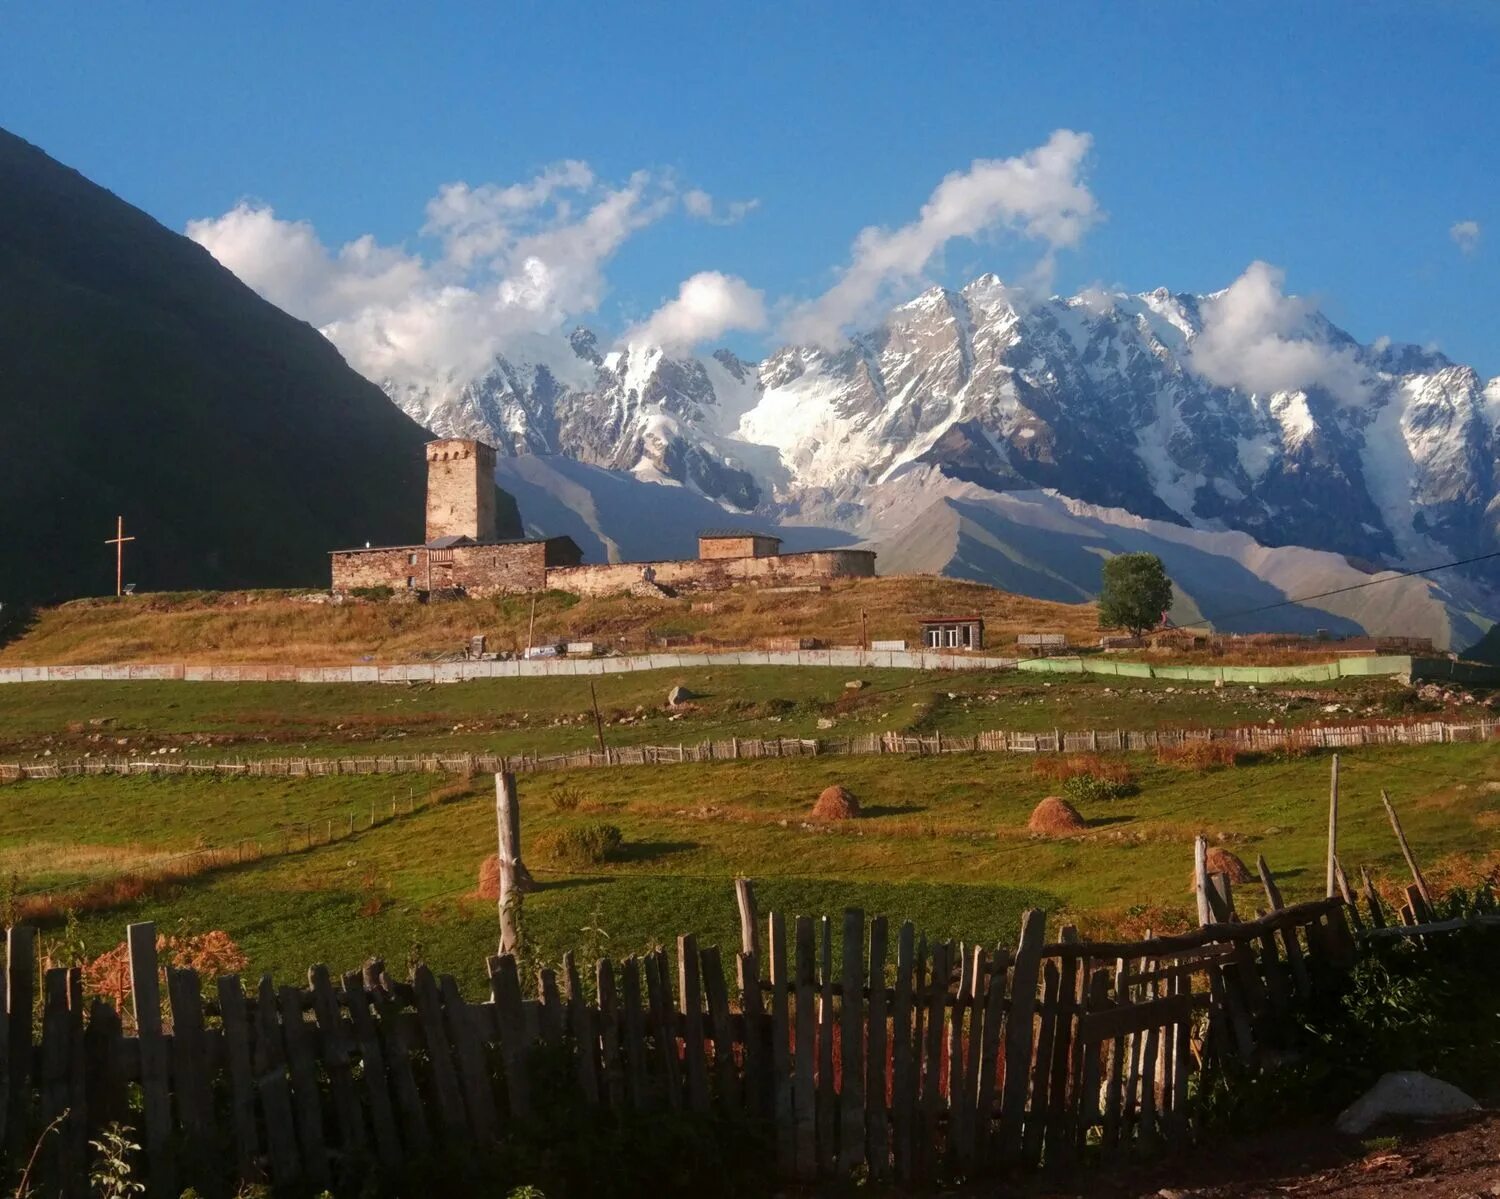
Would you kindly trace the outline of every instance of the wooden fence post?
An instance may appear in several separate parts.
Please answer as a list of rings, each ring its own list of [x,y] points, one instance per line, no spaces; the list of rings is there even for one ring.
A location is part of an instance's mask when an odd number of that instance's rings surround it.
[[[760,953],[758,922],[753,881],[747,878],[736,878],[734,882],[736,899],[741,929],[741,952],[759,959]]]
[[[519,807],[515,775],[508,772],[495,774],[497,828],[498,832],[499,916],[500,927],[499,952],[501,956],[517,952],[520,947],[520,908],[522,900],[523,878],[529,879],[521,860],[520,823]]]
[[[132,923],[126,928],[132,989],[132,1003],[139,1041],[140,1075],[145,1123],[144,1136],[152,1193],[170,1196],[176,1195],[169,1146],[173,1131],[166,1043],[162,1033],[159,975],[154,922]]]
[[[1381,799],[1422,901],[1427,910],[1429,920],[1433,910],[1432,897],[1407,840],[1397,814],[1389,799],[1386,789],[1381,789]]]
[[[1326,897],[1333,897],[1336,893],[1336,852],[1339,785],[1339,757],[1337,753],[1332,756],[1328,824],[1326,874]]]

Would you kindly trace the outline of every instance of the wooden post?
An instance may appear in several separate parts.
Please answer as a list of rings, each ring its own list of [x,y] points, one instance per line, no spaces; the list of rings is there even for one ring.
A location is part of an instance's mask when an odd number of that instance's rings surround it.
[[[1326,896],[1332,898],[1336,893],[1336,853],[1339,786],[1339,756],[1335,753],[1332,757],[1328,825],[1326,868]]]
[[[145,1145],[153,1194],[174,1195],[170,1141],[173,1131],[166,1042],[162,1030],[155,923],[146,922],[127,925],[127,939],[132,987],[132,1001],[140,1052],[140,1075],[145,1123]]]
[[[1201,927],[1213,923],[1213,915],[1209,893],[1209,884],[1207,868],[1207,837],[1199,835],[1194,840],[1194,888],[1198,918]]]
[[[529,652],[533,646],[533,641],[537,599],[537,595],[533,592],[528,630],[527,647],[527,654],[523,656],[529,657]]]
[[[1410,848],[1398,816],[1385,790],[1381,789],[1381,799],[1420,896],[1429,913],[1433,910],[1431,894]]]
[[[597,699],[595,683],[590,678],[589,687],[592,707],[596,728],[596,734],[600,752],[606,756],[606,764],[608,764],[608,754],[603,731],[602,720]]]
[[[522,893],[519,880],[520,860],[519,815],[515,775],[506,772],[495,775],[497,825],[498,831],[499,915],[500,929],[499,952],[501,956],[518,952],[520,945],[520,923],[519,918]]]
[[[760,952],[757,913],[753,881],[747,878],[737,878],[734,883],[741,928],[741,952],[754,956],[759,960]]]

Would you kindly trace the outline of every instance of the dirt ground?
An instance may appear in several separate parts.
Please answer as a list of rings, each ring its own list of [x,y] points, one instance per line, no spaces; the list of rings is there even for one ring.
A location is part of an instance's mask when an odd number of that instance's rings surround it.
[[[1070,1188],[1050,1189],[1042,1186],[1028,1192],[1028,1199],[1247,1199],[1264,1196],[1290,1196],[1296,1199],[1376,1199],[1419,1195],[1426,1199],[1473,1199],[1500,1195],[1500,1113],[1493,1110],[1463,1119],[1381,1127],[1362,1140],[1344,1138],[1326,1128],[1297,1129],[1215,1143],[1176,1158],[1132,1169],[1080,1178]]]

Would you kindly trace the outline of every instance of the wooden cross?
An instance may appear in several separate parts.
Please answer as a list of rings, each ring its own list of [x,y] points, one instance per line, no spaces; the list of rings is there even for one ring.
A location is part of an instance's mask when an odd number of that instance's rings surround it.
[[[135,540],[134,536],[125,536],[123,532],[123,516],[118,516],[117,521],[117,534],[115,538],[106,540],[105,544],[111,544],[116,546],[117,565],[117,598],[123,594],[123,549],[124,543]]]

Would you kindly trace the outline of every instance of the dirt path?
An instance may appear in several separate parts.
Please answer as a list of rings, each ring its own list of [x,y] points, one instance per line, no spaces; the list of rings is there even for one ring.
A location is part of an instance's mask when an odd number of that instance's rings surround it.
[[[1490,1111],[1476,1117],[1376,1130],[1388,1134],[1374,1143],[1343,1138],[1326,1128],[1292,1130],[1216,1143],[1172,1160],[1117,1173],[1080,1179],[1071,1189],[1036,1188],[1027,1193],[1034,1199],[1258,1199],[1264,1195],[1297,1199],[1379,1199],[1419,1195],[1426,1199],[1474,1199],[1500,1196],[1500,1112]]]

